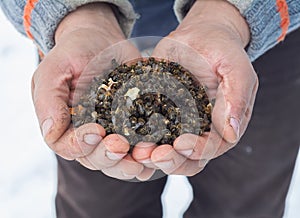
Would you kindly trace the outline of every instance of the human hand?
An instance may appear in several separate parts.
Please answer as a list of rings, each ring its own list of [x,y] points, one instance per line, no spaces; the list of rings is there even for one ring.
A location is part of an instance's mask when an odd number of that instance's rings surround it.
[[[248,27],[244,19],[235,8],[226,1],[220,0],[217,1],[208,0],[204,1],[196,1],[192,8],[177,29],[168,36],[162,40],[154,50],[153,56],[177,62],[194,74],[195,78],[208,87],[208,94],[211,99],[216,99],[212,115],[212,120],[211,131],[200,136],[189,134],[183,134],[176,139],[172,146],[167,144],[151,148],[148,153],[141,152],[138,148],[133,151],[133,155],[136,160],[149,159],[158,167],[167,174],[180,174],[190,176],[194,175],[201,171],[208,162],[210,160],[226,152],[236,144],[245,131],[250,119],[258,85],[257,76],[245,51],[244,47],[248,44],[250,35]]]
[[[109,67],[113,58],[119,62],[124,62],[140,57],[139,53],[131,44],[124,42],[125,38],[109,5],[101,3],[96,3],[83,6],[66,16],[59,25],[55,34],[55,47],[45,57],[34,74],[32,81],[32,96],[37,115],[45,141],[53,151],[65,159],[72,160],[76,159],[84,166],[93,170],[101,170],[106,174],[110,176],[122,179],[130,179],[137,175],[144,176],[149,171],[143,165],[133,160],[131,156],[127,154],[129,147],[127,140],[123,137],[115,134],[105,137],[105,129],[99,125],[94,123],[86,124],[76,129],[74,129],[70,123],[71,119],[69,111],[69,107],[76,101],[76,95],[80,94],[80,90],[86,88],[86,86],[96,74]],[[83,74],[86,68],[99,53],[102,60],[97,59],[97,68],[87,73]]]

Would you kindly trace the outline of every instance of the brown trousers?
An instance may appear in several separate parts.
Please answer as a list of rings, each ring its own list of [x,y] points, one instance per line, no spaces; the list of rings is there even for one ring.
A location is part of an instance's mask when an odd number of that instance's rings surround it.
[[[300,142],[300,117],[299,113],[300,103],[300,30],[290,34],[285,41],[277,46],[255,61],[254,66],[259,76],[260,84],[252,120],[244,136],[236,147],[217,159],[211,161],[203,171],[198,175],[188,178],[193,187],[194,199],[183,217],[192,218],[281,218],[285,207],[285,200],[293,171]],[[76,162],[71,162],[58,158],[58,191],[56,199],[57,218],[151,218],[162,217],[162,209],[160,197],[166,181],[166,177],[149,182],[137,183],[132,183],[109,178],[99,172],[91,171],[81,166]]]

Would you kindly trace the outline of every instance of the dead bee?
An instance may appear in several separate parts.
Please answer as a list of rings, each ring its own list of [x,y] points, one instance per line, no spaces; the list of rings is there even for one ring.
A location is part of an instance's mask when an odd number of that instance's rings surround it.
[[[103,126],[107,135],[118,132],[123,132],[132,146],[141,139],[148,141],[153,141],[159,144],[171,144],[180,134],[190,132],[193,127],[200,123],[200,127],[199,134],[210,130],[212,108],[213,104],[209,102],[205,87],[197,83],[192,74],[176,62],[169,62],[165,60],[159,60],[152,57],[147,59],[139,60],[135,63],[128,65],[124,63],[119,65],[113,59],[112,63],[113,69],[103,74],[104,76],[95,77],[90,87],[80,100],[78,106],[70,108],[70,112],[74,126],[77,127],[89,122],[96,122]],[[189,116],[180,110],[183,106],[189,108],[188,112],[199,115],[199,119],[195,118],[188,120]],[[157,90],[174,90],[176,97],[171,99]],[[154,92],[142,93],[141,89],[145,83],[149,84],[148,89]],[[169,79],[172,77],[183,85],[177,89],[176,83]],[[161,81],[154,79],[153,75],[157,75],[161,75]],[[193,97],[193,99],[187,98],[186,91]],[[113,101],[118,106],[114,106]]]

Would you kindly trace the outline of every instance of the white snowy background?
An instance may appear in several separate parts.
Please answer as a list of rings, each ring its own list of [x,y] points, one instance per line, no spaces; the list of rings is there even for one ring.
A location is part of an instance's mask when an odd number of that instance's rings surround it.
[[[0,163],[0,218],[17,218],[21,217],[40,218],[55,218],[54,200],[56,188],[56,162],[53,154],[43,141],[40,132],[31,99],[30,90],[31,76],[35,69],[37,64],[37,56],[34,46],[31,41],[20,35],[5,18],[0,9],[0,71],[1,75],[0,84],[0,146],[1,150]],[[173,176],[168,182],[168,184],[163,195],[164,209],[164,218],[180,218],[182,213],[187,207],[191,199],[192,189],[186,182],[186,178],[179,176]],[[288,198],[285,218],[298,218],[300,213],[300,164],[298,163],[296,168]]]

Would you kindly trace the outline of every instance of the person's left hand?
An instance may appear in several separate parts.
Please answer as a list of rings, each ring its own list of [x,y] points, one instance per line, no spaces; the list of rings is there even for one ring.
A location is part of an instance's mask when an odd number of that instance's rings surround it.
[[[180,63],[184,67],[189,70],[194,74],[195,78],[208,87],[208,94],[210,98],[216,100],[212,114],[212,123],[210,132],[207,132],[200,136],[192,134],[184,134],[180,136],[174,141],[173,146],[166,144],[159,146],[148,146],[148,152],[145,152],[145,145],[141,143],[133,149],[133,156],[137,161],[155,164],[160,169],[167,174],[178,174],[190,176],[197,174],[204,168],[208,161],[221,155],[236,145],[242,135],[245,131],[251,116],[256,94],[258,83],[257,76],[245,51],[244,47],[248,44],[250,36],[248,27],[244,19],[234,7],[225,1],[215,1],[207,0],[205,1],[196,1],[188,14],[178,28],[168,36],[162,40],[154,50],[153,56]]]
[[[107,135],[104,129],[101,125],[94,123],[88,123],[75,129],[71,122],[71,118],[69,108],[75,106],[79,97],[86,89],[94,77],[99,75],[111,67],[111,60],[115,58],[117,62],[124,62],[141,57],[139,51],[130,43],[126,40],[111,8],[109,4],[101,3],[94,3],[85,5],[68,14],[60,23],[55,33],[55,45],[52,49],[44,58],[35,72],[32,79],[32,98],[45,142],[56,154],[67,160],[77,160],[85,167],[92,170],[100,170],[108,176],[120,179],[131,179],[137,177],[142,180],[146,179],[151,176],[154,170],[146,168],[141,164],[134,160],[128,152],[130,148],[128,141],[123,137],[116,134]]]

